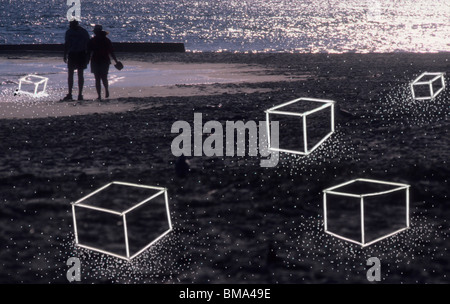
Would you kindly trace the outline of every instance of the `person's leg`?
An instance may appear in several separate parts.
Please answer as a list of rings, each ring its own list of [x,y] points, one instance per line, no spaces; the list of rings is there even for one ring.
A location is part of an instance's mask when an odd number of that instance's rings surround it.
[[[68,68],[68,94],[62,99],[60,100],[65,101],[73,100],[72,95],[73,85],[74,69],[70,64],[70,62],[69,61]]]
[[[71,96],[72,94],[74,79],[74,68],[69,66],[68,69],[68,96]]]
[[[82,92],[83,94],[84,78],[84,70],[83,68],[79,68],[77,71],[78,77],[78,89],[79,93],[78,96],[78,100],[82,100],[83,99]]]
[[[109,86],[107,74],[102,74],[101,77],[103,84],[105,88],[105,98],[108,98],[109,96]]]
[[[95,82],[96,90],[98,95],[98,99],[101,100],[101,78],[100,74],[96,73],[94,74],[95,78]]]

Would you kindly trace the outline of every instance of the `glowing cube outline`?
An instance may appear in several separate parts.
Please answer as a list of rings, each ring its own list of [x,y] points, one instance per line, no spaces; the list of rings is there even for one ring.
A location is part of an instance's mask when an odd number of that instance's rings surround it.
[[[328,234],[343,240],[360,245],[362,247],[368,246],[406,230],[410,228],[410,202],[409,193],[410,185],[399,183],[389,182],[370,179],[362,178],[358,178],[331,187],[323,190],[323,201],[324,223],[324,232]],[[369,242],[365,243],[364,204],[364,197],[375,196],[389,193],[406,190],[406,226],[395,231],[387,234]],[[327,194],[357,198],[360,198],[361,241],[357,241],[332,232],[328,230],[327,205]],[[347,185],[359,181],[397,186],[397,187],[393,189],[373,193],[359,194],[355,194],[336,191],[335,190]]]
[[[424,72],[415,79],[410,85],[413,99],[416,100],[425,100],[434,99],[439,93],[445,89],[445,85],[444,74],[443,72]],[[428,85],[430,90],[430,96],[417,97],[415,93],[414,86],[418,86],[420,85]],[[435,92],[434,93],[433,84],[434,82],[439,80],[440,78],[442,86],[442,87]],[[432,79],[427,81],[419,81],[426,76],[436,76]]]
[[[266,128],[269,135],[268,138],[268,149],[271,151],[276,151],[289,153],[303,155],[308,155],[316,149],[335,132],[334,113],[334,107],[335,101],[331,100],[312,98],[301,97],[273,107],[266,110]],[[304,148],[303,151],[299,151],[287,149],[285,149],[278,147],[272,147],[272,142],[270,136],[270,114],[286,115],[293,116],[297,116],[302,118],[303,139],[304,143],[303,144]],[[326,109],[326,108],[331,107],[331,125],[330,127],[331,131],[322,138],[318,143],[308,150],[307,129],[307,116],[316,112]],[[324,104],[312,110],[301,113],[284,111],[277,110],[281,108],[303,100],[315,102],[320,103]]]
[[[146,250],[173,230],[173,228],[170,216],[167,188],[143,185],[123,182],[115,181],[109,183],[87,195],[73,203],[71,203],[75,237],[75,245],[86,249],[106,254],[129,261],[130,261]],[[124,229],[125,242],[126,256],[111,252],[98,248],[79,243],[75,207],[84,208],[112,214],[122,217]],[[167,218],[169,226],[169,229],[164,232],[158,237],[132,255],[130,253],[128,239],[128,231],[126,218],[126,214],[135,209],[149,202],[156,197],[164,194],[165,206],[167,213]],[[119,185],[142,188],[156,190],[160,191],[129,208],[121,212],[106,208],[104,208],[83,204],[82,202],[92,196],[112,185]]]
[[[37,97],[48,96],[46,93],[46,89],[48,80],[48,78],[46,77],[30,74],[19,79],[19,86],[17,92],[18,93],[20,93],[29,95],[33,97]],[[33,93],[32,93],[25,91],[22,90],[22,83],[34,84],[35,88]],[[40,79],[40,80],[36,82],[28,80],[26,79],[29,78],[36,78]],[[38,93],[38,89],[40,84],[44,84],[43,90]]]

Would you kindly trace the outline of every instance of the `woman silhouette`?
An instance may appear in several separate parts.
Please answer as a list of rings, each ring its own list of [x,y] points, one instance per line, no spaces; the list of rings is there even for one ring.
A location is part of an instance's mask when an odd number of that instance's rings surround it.
[[[101,25],[95,25],[93,32],[94,32],[95,36],[91,38],[88,44],[88,52],[90,56],[91,71],[95,77],[95,81],[96,89],[98,96],[97,100],[101,100],[101,80],[105,88],[105,98],[109,98],[109,92],[108,75],[109,67],[111,63],[110,55],[117,64],[118,62],[113,50],[111,40],[106,37],[108,33],[104,31]]]

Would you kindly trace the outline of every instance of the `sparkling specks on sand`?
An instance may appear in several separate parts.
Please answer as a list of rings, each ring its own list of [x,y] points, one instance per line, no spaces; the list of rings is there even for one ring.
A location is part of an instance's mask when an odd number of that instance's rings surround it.
[[[24,282],[66,282],[65,275],[68,268],[65,263],[70,256],[78,256],[82,262],[82,282],[138,283],[225,283],[230,281],[287,283],[306,282],[365,282],[367,257],[378,257],[381,261],[383,282],[409,283],[447,280],[447,274],[438,266],[447,263],[448,222],[434,217],[440,214],[436,211],[446,194],[436,192],[430,182],[439,171],[428,170],[427,157],[434,166],[442,161],[427,153],[439,150],[439,138],[446,135],[445,121],[448,117],[448,89],[433,101],[411,101],[408,85],[390,87],[380,98],[369,105],[366,113],[357,113],[355,118],[337,125],[336,133],[311,155],[304,157],[280,154],[280,164],[274,168],[260,168],[258,157],[202,157],[190,159],[193,171],[192,178],[182,182],[173,177],[172,181],[177,189],[171,192],[172,214],[175,230],[131,262],[74,247],[71,218],[66,198],[53,199],[54,194],[43,191],[36,199],[30,193],[26,198],[26,205],[13,205],[13,201],[22,201],[22,197],[0,202],[8,206],[0,217],[10,225],[0,232],[0,260],[5,271],[0,274],[3,279],[22,277]],[[364,249],[340,240],[324,233],[321,211],[321,191],[327,186],[335,184],[338,179],[377,175],[407,182],[415,172],[416,167],[421,168],[415,177],[410,229]],[[97,171],[88,176],[80,174],[73,182],[89,177],[83,187],[72,187],[86,191],[100,173]],[[418,147],[411,155],[404,155],[402,147],[407,146]],[[16,269],[2,258],[15,256]],[[127,147],[133,147],[139,138],[127,138]],[[122,167],[138,169],[136,163],[125,162]],[[367,142],[356,138],[371,138]],[[158,143],[158,151],[165,148]],[[11,180],[11,189],[17,185]],[[50,198],[44,203],[42,197]],[[65,171],[71,174],[69,166]]]

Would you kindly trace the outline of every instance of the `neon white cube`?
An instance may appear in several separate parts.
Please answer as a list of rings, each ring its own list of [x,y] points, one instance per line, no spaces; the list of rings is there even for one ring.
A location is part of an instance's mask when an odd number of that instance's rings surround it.
[[[81,247],[127,260],[133,259],[166,235],[172,230],[172,226],[169,209],[167,189],[162,187],[157,187],[119,182],[112,182],[100,188],[72,204],[72,210],[76,245]]]
[[[273,107],[265,111],[266,115],[267,134],[271,134],[270,130],[271,126],[271,121],[279,121],[279,130],[278,146],[274,145],[274,141],[269,135],[268,142],[269,150],[304,155],[308,155],[316,149],[335,132],[334,119],[334,101],[321,99],[309,98],[299,98]]]
[[[411,90],[413,99],[418,100],[423,100],[434,99],[439,93],[445,89],[444,73],[439,72],[433,73],[428,72],[424,72],[411,83]]]
[[[368,246],[407,229],[410,227],[409,209],[409,190],[410,186],[406,184],[389,182],[360,178],[323,190],[324,228],[325,232],[343,240],[357,244],[363,247]]]
[[[48,78],[36,75],[28,75],[19,79],[19,86],[17,91],[18,92],[16,93],[29,95],[33,97],[38,97],[47,96],[46,91],[47,86]]]

